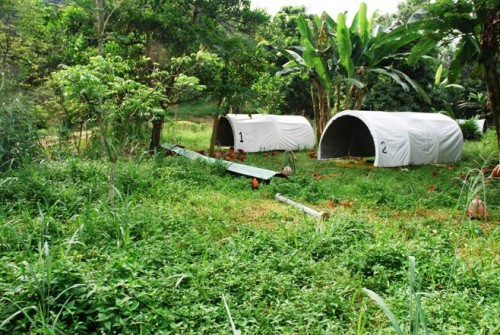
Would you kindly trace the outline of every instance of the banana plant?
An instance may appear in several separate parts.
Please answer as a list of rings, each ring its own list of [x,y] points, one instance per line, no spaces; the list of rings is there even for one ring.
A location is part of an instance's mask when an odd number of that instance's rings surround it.
[[[339,29],[337,40],[341,41],[349,38],[352,50],[350,54],[340,52],[341,64],[349,64],[345,68],[348,75],[345,107],[357,109],[361,108],[362,103],[372,80],[376,80],[379,75],[388,77],[405,90],[414,89],[426,102],[430,103],[430,98],[419,84],[403,72],[391,66],[392,60],[408,57],[400,50],[421,37],[420,29],[423,24],[433,25],[432,22],[413,22],[390,29],[385,29],[379,25],[375,26],[373,15],[369,21],[366,15],[367,11],[366,5],[362,3],[359,10],[354,19],[349,30]],[[343,24],[343,14],[339,14],[338,23]]]
[[[399,51],[404,47],[421,37],[420,29],[426,22],[421,21],[385,30],[378,26],[374,26],[374,17],[367,19],[367,4],[362,3],[350,26],[347,25],[346,15],[342,13],[338,14],[336,21],[324,12],[321,17],[314,15],[310,21],[301,14],[298,18],[298,29],[301,35],[300,46],[282,52],[291,59],[280,73],[300,70],[308,74],[311,84],[311,94],[315,116],[317,136],[318,140],[332,113],[331,97],[334,97],[334,106],[335,112],[345,109],[360,109],[364,98],[370,86],[370,81],[376,79],[380,75],[388,76],[406,90],[413,89],[419,93],[425,101],[430,102],[429,98],[423,89],[417,83],[404,73],[390,66],[392,58],[408,56]]]

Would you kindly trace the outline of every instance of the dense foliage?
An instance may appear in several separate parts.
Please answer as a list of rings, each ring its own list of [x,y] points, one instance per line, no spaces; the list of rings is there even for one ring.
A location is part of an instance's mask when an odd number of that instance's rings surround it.
[[[0,334],[191,334],[195,333],[302,334],[386,334],[391,327],[415,334],[427,327],[431,333],[498,333],[499,300],[497,253],[500,188],[491,170],[498,161],[497,139],[490,130],[481,140],[466,143],[462,162],[455,164],[375,170],[359,162],[317,162],[313,153],[296,152],[298,170],[291,179],[276,179],[252,191],[249,180],[228,175],[222,167],[165,155],[159,146],[162,141],[179,143],[196,150],[207,150],[211,131],[210,118],[226,112],[250,113],[303,114],[316,119],[318,134],[332,112],[347,108],[441,112],[454,116],[493,118],[491,87],[492,61],[498,62],[495,36],[495,1],[461,0],[457,9],[452,1],[409,0],[400,6],[399,15],[367,18],[364,3],[351,23],[343,15],[309,15],[303,7],[286,7],[274,17],[251,8],[249,0],[1,0],[0,5],[0,311]],[[322,223],[273,200],[276,192],[332,214]],[[281,153],[244,155],[248,164],[275,170],[282,167]],[[478,195],[486,201],[491,221],[467,218],[467,204]],[[448,34],[464,24],[473,30],[458,34],[465,40],[455,48]],[[445,20],[424,21],[423,8],[436,17],[450,9]],[[489,49],[470,49],[487,41]],[[476,20],[487,17],[494,26]]]
[[[366,5],[362,5],[350,23],[345,15],[308,15],[304,7],[285,7],[272,19],[262,11],[251,9],[249,1],[222,0],[218,1],[129,1],[99,0],[30,1],[6,0],[1,3],[0,28],[1,77],[0,95],[22,91],[28,94],[38,107],[26,111],[37,119],[37,125],[46,134],[71,136],[73,132],[88,136],[97,143],[99,132],[89,133],[90,129],[101,128],[103,117],[91,111],[103,99],[85,101],[85,94],[64,96],[65,88],[71,86],[63,72],[92,70],[97,57],[102,57],[104,62],[121,69],[112,74],[124,84],[135,82],[145,95],[148,87],[155,92],[147,101],[135,100],[143,111],[140,118],[134,113],[135,128],[129,128],[130,118],[120,118],[125,124],[115,126],[127,129],[132,138],[143,137],[152,121],[151,150],[157,149],[163,123],[181,103],[201,98],[215,101],[225,112],[290,114],[303,113],[316,119],[318,134],[332,113],[344,109],[406,110],[432,112],[445,111],[451,115],[462,115],[461,105],[473,96],[486,96],[484,86],[478,85],[478,78],[468,74],[477,72],[474,62],[464,68],[466,79],[452,88],[444,80],[432,85],[434,75],[442,63],[452,66],[451,77],[445,69],[441,77],[457,79],[458,60],[451,62],[452,44],[445,39],[438,49],[432,47],[454,22],[453,17],[429,25],[421,11],[426,8],[434,17],[447,8],[448,2],[440,1],[438,5],[429,8],[429,0],[412,0],[402,4],[396,16],[367,17]],[[118,90],[104,94],[108,97],[105,110],[110,109],[110,114],[124,113],[124,98]],[[490,104],[483,104],[482,110],[473,112],[483,114],[494,124]],[[454,11],[456,16],[476,8],[464,5]],[[291,65],[303,68],[301,74],[291,74]],[[423,28],[429,28],[437,34],[422,34]],[[476,40],[480,38],[481,26],[474,30]],[[476,24],[472,19],[464,16],[465,23]],[[287,65],[287,54],[296,62]],[[425,52],[433,57],[416,57]],[[119,119],[105,116],[116,123]],[[478,14],[484,15],[482,7]]]
[[[145,160],[137,156],[117,163],[116,186],[119,191],[114,208],[107,204],[107,163],[77,158],[25,166],[3,174],[0,183],[0,332],[11,334],[45,334],[70,333],[89,334],[229,333],[231,325],[224,305],[226,301],[236,328],[245,333],[274,334],[340,333],[345,334],[387,334],[391,325],[377,305],[362,293],[362,288],[369,289],[381,296],[405,330],[412,320],[408,310],[410,280],[408,256],[415,256],[422,306],[431,333],[494,333],[498,328],[498,268],[493,261],[499,236],[494,223],[465,218],[466,205],[477,184],[479,174],[470,170],[478,157],[490,157],[496,150],[491,130],[485,141],[467,144],[464,162],[451,166],[427,166],[404,169],[372,169],[355,162],[350,168],[334,162],[318,162],[305,152],[298,153],[297,174],[290,179],[277,179],[253,191],[247,178],[228,175],[221,168],[177,157],[160,157]],[[332,214],[329,220],[318,222],[293,208],[273,200],[275,192]],[[198,134],[198,142],[190,145],[195,148],[204,147],[209,135],[202,126],[182,121],[172,130],[179,137]],[[485,190],[491,217],[499,217],[499,182],[486,181]],[[279,166],[283,156],[259,154],[247,156],[248,164],[270,168]]]

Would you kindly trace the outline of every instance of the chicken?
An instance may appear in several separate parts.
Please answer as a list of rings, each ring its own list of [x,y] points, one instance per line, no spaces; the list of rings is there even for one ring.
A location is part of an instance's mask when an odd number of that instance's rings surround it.
[[[309,152],[308,153],[309,157],[312,158],[316,158],[316,152],[315,151],[311,151]]]
[[[347,207],[352,207],[354,203],[354,201],[353,200],[345,201],[340,200],[338,203],[339,205]]]
[[[485,203],[480,199],[478,195],[476,195],[475,199],[472,200],[468,206],[466,214],[469,218],[474,219],[483,219],[487,220],[488,218],[488,212]]]
[[[254,190],[259,188],[259,184],[260,184],[257,178],[253,178],[251,182],[251,186],[253,190],[254,188]]]

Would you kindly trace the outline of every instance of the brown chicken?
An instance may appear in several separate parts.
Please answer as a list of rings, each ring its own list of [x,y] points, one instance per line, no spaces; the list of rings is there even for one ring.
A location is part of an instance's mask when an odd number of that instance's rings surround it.
[[[344,201],[340,200],[338,203],[339,205],[347,207],[352,207],[354,203],[352,200],[348,201]]]
[[[484,202],[480,199],[478,195],[476,195],[475,199],[472,200],[469,204],[467,210],[466,215],[472,219],[483,219],[487,220],[488,218],[488,210],[487,210],[485,202]]]
[[[259,188],[259,184],[260,184],[257,178],[253,178],[251,182],[251,186],[253,190],[254,188],[254,190]]]
[[[497,164],[493,170],[490,176],[490,178],[500,178],[500,164]]]

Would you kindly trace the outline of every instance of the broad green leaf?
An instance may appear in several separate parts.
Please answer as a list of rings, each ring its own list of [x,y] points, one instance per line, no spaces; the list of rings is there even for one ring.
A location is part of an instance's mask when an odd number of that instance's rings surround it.
[[[307,66],[312,67],[315,61],[315,58],[319,58],[313,46],[308,40],[303,40],[303,45],[305,48],[303,53],[302,56]]]
[[[391,78],[396,82],[406,91],[410,90],[409,89],[408,85],[404,82],[403,82],[398,74],[391,72],[391,69],[375,68],[365,68],[365,71],[370,72],[376,73],[378,74],[387,76]]]
[[[314,68],[319,78],[323,84],[328,91],[331,87],[331,83],[328,77],[327,71],[326,70],[325,65],[319,57],[314,60]]]
[[[311,30],[306,20],[302,14],[300,14],[297,19],[297,27],[301,35],[301,43],[303,46],[304,40],[308,40],[311,45],[313,40],[313,35]]]
[[[294,62],[299,65],[305,66],[306,64],[304,58],[297,53],[291,50],[287,50],[289,49],[283,51],[287,54],[287,55],[292,57]]]
[[[363,45],[366,45],[368,41],[369,37],[369,26],[367,18],[367,5],[363,2],[361,4],[357,14],[358,18],[359,26],[359,34],[361,38]]]
[[[354,17],[351,24],[350,28],[350,32],[353,34],[355,34],[357,32],[359,25],[359,12],[357,12]]]
[[[435,20],[422,20],[424,21],[419,21],[400,26],[388,32],[380,33],[377,39],[374,43],[372,47],[373,50],[380,49],[387,47],[388,43],[391,43],[391,47],[387,49],[396,51],[398,47],[395,50],[393,43],[396,41],[402,41],[395,45],[401,44],[404,40],[408,43],[422,36],[421,29],[434,29],[436,30],[440,28],[439,22]],[[409,34],[413,38],[409,39]],[[402,46],[406,44],[402,44]]]
[[[413,33],[409,33],[405,35],[400,38],[391,39],[389,35],[385,35],[383,39],[386,42],[383,44],[375,44],[371,47],[369,52],[372,56],[372,60],[371,64],[372,66],[376,65],[389,56],[397,52],[401,47],[405,46],[421,37],[421,35],[418,31]]]
[[[346,16],[342,13],[337,16],[337,36],[339,55],[340,59],[340,63],[343,67],[347,73],[347,77],[351,78],[354,73],[354,65],[351,58],[352,48],[349,30],[347,29],[346,22]]]
[[[465,87],[461,85],[457,84],[448,84],[443,87],[448,88],[453,88],[458,89],[464,91],[465,89]]]
[[[322,26],[322,18],[317,15],[314,15],[313,17],[314,23],[316,26],[316,31],[319,32],[321,30]]]
[[[409,77],[409,76],[398,70],[394,69],[392,70],[397,73],[407,81],[414,89],[414,90],[418,92],[424,101],[430,104],[431,102],[430,98],[420,85]]]
[[[450,83],[454,83],[461,73],[463,67],[467,64],[472,60],[478,57],[480,53],[480,49],[476,39],[471,36],[464,36],[458,45],[455,54],[455,58],[451,63],[449,67],[448,78]]]
[[[389,319],[394,329],[397,333],[399,335],[403,335],[403,333],[397,320],[393,313],[390,310],[387,306],[384,301],[379,295],[372,291],[366,288],[362,288],[363,293],[366,295],[381,307],[383,311]]]
[[[301,68],[295,66],[291,67],[287,67],[283,66],[284,69],[280,71],[276,72],[276,75],[284,75],[290,73],[297,72],[301,70]],[[288,64],[291,62],[287,63]]]
[[[356,79],[352,78],[347,78],[346,81],[348,84],[353,85],[359,89],[361,89],[365,88],[366,84]]]
[[[303,40],[304,51],[302,56],[306,66],[314,69],[320,80],[325,86],[325,87],[330,88],[331,86],[328,79],[327,70],[325,64],[314,48],[312,44],[307,40]]]
[[[330,31],[329,32],[331,33],[336,31],[337,29],[337,24],[325,11],[323,14],[324,22],[325,20],[328,26]]]
[[[440,85],[441,83],[441,78],[443,70],[443,64],[440,64],[440,65],[437,70],[436,72],[435,79],[435,85]]]
[[[418,43],[413,47],[407,61],[410,65],[412,65],[416,64],[421,55],[427,54],[430,51],[436,46],[439,41],[433,36],[429,35],[427,35],[420,39]]]

